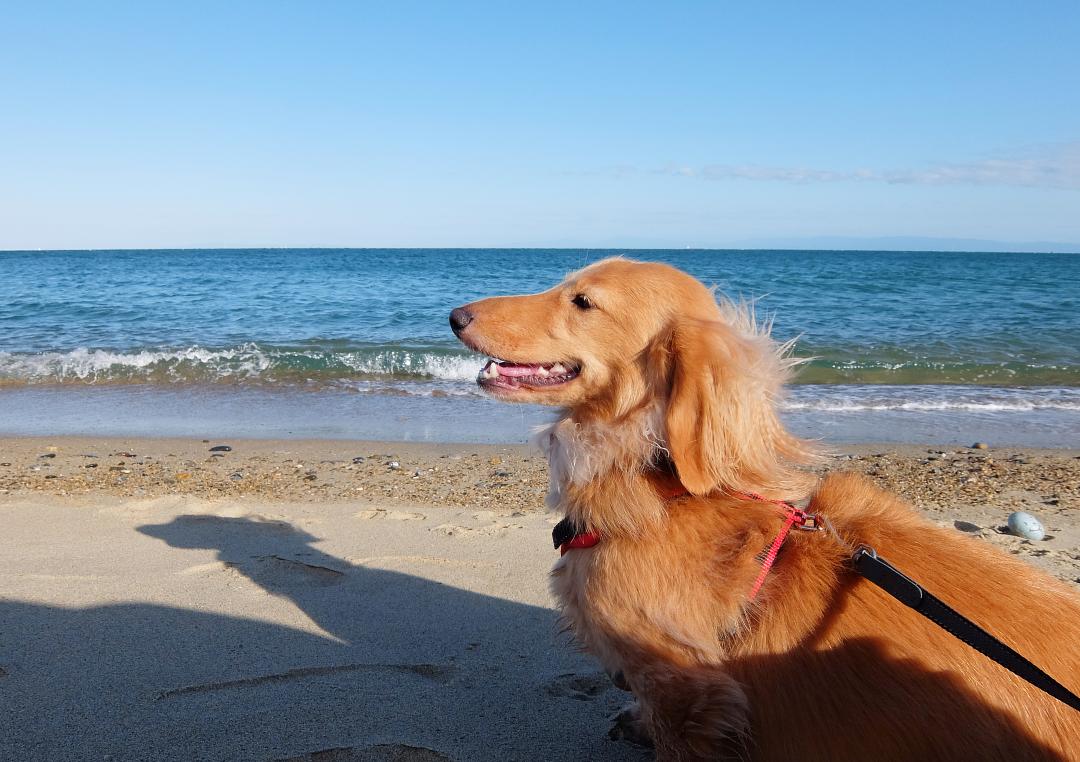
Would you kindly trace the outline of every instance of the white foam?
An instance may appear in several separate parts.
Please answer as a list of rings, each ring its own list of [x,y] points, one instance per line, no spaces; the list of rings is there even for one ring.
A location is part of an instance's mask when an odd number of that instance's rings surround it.
[[[935,412],[960,411],[983,413],[1029,412],[1039,410],[1057,410],[1080,411],[1080,388],[1019,388],[931,385],[902,386],[898,385],[809,385],[793,388],[791,395],[782,405],[782,409],[791,412],[838,412],[894,411]]]
[[[254,344],[247,344],[233,349],[211,350],[195,346],[178,350],[143,350],[132,352],[119,352],[101,349],[78,348],[67,352],[46,352],[34,354],[18,354],[0,351],[0,379],[32,381],[51,380],[55,381],[74,380],[90,381],[145,375],[149,376],[153,371],[175,372],[180,368],[200,365],[213,367],[227,365],[232,375],[256,375],[271,365],[271,359]]]
[[[353,373],[371,376],[411,377],[451,381],[473,380],[481,363],[478,356],[439,353],[399,348],[350,350],[334,352],[315,349],[268,348],[254,343],[246,343],[232,348],[212,349],[196,345],[178,349],[149,349],[126,351],[80,348],[64,352],[20,353],[0,352],[0,382],[16,383],[67,382],[105,383],[110,382],[210,381],[256,379],[264,377],[302,379],[307,375],[326,377]]]
[[[384,350],[373,354],[351,352],[340,355],[341,361],[351,369],[357,372],[382,375],[426,375],[436,379],[451,380],[474,380],[481,364],[477,356],[435,355],[421,351],[399,350]]]
[[[957,410],[991,412],[1046,410],[1056,409],[1065,410],[1080,410],[1080,402],[1064,402],[1038,403],[1030,402],[1010,403],[988,402],[954,402],[950,401],[932,402],[906,402],[902,401],[874,403],[832,402],[823,400],[818,402],[790,403],[781,406],[783,410],[792,411],[846,412],[900,410],[921,411],[940,411]]]

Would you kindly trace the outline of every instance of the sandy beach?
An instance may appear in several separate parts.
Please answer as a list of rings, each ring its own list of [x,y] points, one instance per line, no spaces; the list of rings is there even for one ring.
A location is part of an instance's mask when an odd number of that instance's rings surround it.
[[[104,439],[56,437],[0,439],[0,695],[7,710],[0,715],[0,759],[419,760],[645,759],[647,753],[606,737],[608,718],[626,698],[560,634],[545,582],[554,558],[549,535],[555,519],[543,511],[547,463],[529,446],[417,444],[316,440]],[[1068,450],[868,446],[849,447],[827,457],[819,470],[855,470],[906,496],[932,520],[1014,553],[1068,582],[1080,585],[1080,452]],[[1048,539],[1036,543],[1003,533],[1006,516],[1013,510],[1031,511],[1046,525]]]

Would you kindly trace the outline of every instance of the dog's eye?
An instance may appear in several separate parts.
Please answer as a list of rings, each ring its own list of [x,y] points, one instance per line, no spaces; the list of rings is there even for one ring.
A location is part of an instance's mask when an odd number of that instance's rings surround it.
[[[593,305],[590,299],[585,294],[577,294],[572,300],[573,304],[583,310],[591,309]]]

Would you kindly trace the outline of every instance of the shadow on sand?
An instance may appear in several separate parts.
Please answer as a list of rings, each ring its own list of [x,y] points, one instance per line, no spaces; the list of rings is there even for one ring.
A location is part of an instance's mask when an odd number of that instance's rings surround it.
[[[285,522],[188,514],[137,530],[176,549],[215,549],[219,562],[215,584],[251,587],[295,603],[301,620],[296,627],[198,611],[199,599],[182,608],[136,603],[73,609],[0,601],[0,759],[306,760],[310,762],[477,760],[642,760],[649,755],[634,746],[607,741],[605,717],[626,700],[597,668],[554,640],[554,612],[473,593],[414,576],[353,565],[314,548],[315,538]],[[731,664],[732,674],[747,685],[758,714],[759,750],[785,758],[812,759],[798,742],[801,732],[828,733],[834,740],[819,759],[865,758],[869,748],[881,759],[904,759],[899,750],[868,734],[874,727],[896,737],[915,735],[936,721],[934,707],[959,707],[993,732],[959,746],[949,759],[1054,759],[1010,719],[996,714],[955,680],[888,657],[869,639],[819,653],[812,659],[782,656]],[[808,707],[806,723],[766,716],[769,692],[797,690],[803,681],[872,679],[882,688],[880,705],[852,708],[842,694],[830,706]],[[925,748],[911,760],[942,758],[941,749]]]
[[[314,537],[284,522],[192,515],[137,530],[176,549],[216,549],[220,585],[238,585],[248,578],[268,594],[291,600],[311,621],[303,628],[167,606],[135,603],[71,609],[0,600],[0,759],[231,760],[305,759],[332,762],[364,760],[513,759],[642,759],[641,750],[607,740],[605,717],[626,699],[595,667],[556,641],[553,611],[477,594],[406,574],[356,566],[313,548]]]

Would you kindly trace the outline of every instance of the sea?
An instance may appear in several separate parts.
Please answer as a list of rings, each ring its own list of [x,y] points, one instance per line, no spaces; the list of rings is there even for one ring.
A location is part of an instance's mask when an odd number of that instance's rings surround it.
[[[483,396],[473,382],[485,359],[461,347],[447,327],[451,308],[485,296],[543,291],[582,266],[612,255],[671,263],[735,299],[754,299],[758,315],[771,319],[777,340],[797,339],[795,354],[807,358],[782,405],[782,416],[796,433],[830,443],[872,442],[1080,447],[1080,254],[867,251],[470,249],[218,249],[206,250],[0,251],[0,435],[76,435],[319,438],[451,442],[523,442],[554,414],[548,407],[500,404]]]

